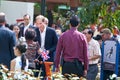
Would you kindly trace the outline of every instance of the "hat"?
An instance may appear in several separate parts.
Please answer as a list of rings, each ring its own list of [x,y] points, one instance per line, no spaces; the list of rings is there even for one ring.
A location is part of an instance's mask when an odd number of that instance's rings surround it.
[[[106,28],[104,29],[102,29],[100,33],[101,35],[106,34],[111,34],[111,33],[110,29]]]

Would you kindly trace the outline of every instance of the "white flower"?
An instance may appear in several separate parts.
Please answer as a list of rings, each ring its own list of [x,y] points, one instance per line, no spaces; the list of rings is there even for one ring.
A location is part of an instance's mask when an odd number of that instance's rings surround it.
[[[117,75],[115,74],[111,75],[110,74],[110,78],[111,80],[117,77]]]

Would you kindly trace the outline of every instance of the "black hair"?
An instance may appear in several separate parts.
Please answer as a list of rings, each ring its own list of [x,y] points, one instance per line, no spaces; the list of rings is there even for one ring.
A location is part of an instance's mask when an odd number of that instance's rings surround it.
[[[8,23],[7,24],[6,22],[5,27],[9,28],[10,27]]]
[[[94,31],[90,29],[88,29],[88,34],[92,34],[91,35],[92,38],[94,34]]]
[[[14,30],[12,29],[16,26],[18,26],[19,28],[20,29],[19,25],[17,24],[11,24],[9,27],[10,30]],[[20,33],[19,31],[18,38],[20,38]]]
[[[25,35],[25,39],[28,40],[33,40],[36,36],[36,31],[35,33],[34,29],[30,28],[26,30]]]
[[[23,17],[29,16],[29,20],[31,18],[29,14],[25,14]]]
[[[80,20],[77,15],[73,15],[70,19],[70,23],[72,27],[77,27],[80,22]]]
[[[24,44],[17,44],[16,47],[20,52],[22,54],[21,59],[22,63],[21,70],[25,70],[24,69],[26,65],[26,58],[24,54],[26,52],[27,48],[28,47]]]
[[[25,53],[27,48],[25,44],[17,44],[16,47],[20,52],[21,53]]]
[[[99,33],[96,37],[93,38],[96,40],[102,40],[102,37]]]
[[[24,70],[26,65],[27,65],[26,62],[26,56],[23,54],[22,53],[21,60],[22,63],[21,70]]]
[[[11,24],[9,27],[10,30],[13,30],[14,26],[19,26],[16,24]]]

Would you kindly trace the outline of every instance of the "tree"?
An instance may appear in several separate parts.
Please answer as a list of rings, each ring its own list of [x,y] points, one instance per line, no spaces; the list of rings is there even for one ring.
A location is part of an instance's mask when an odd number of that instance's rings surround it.
[[[79,0],[81,1],[83,5],[82,4],[82,9],[80,10],[78,15],[80,16],[81,20],[81,26],[84,27],[90,24],[100,24],[99,19],[100,16],[102,19],[101,25],[102,23],[104,27],[107,27],[112,29],[112,27],[117,26],[120,28],[120,22],[119,24],[120,20],[120,10],[118,9],[119,7],[117,3],[115,2],[117,1],[109,0]]]

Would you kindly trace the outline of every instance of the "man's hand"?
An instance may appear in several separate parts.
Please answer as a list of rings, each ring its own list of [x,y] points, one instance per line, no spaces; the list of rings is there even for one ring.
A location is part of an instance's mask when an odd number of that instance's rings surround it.
[[[35,59],[34,62],[36,62],[36,63],[40,61],[37,59]]]
[[[55,72],[60,72],[60,68],[58,67],[59,68],[55,68]]]
[[[87,76],[87,70],[84,70],[84,76]]]
[[[48,49],[47,51],[48,55],[50,52]]]

